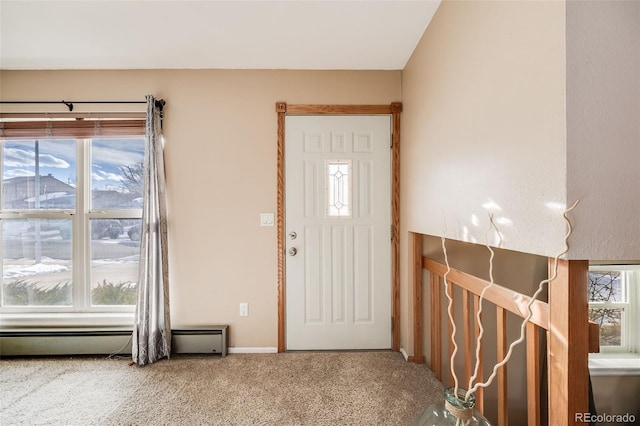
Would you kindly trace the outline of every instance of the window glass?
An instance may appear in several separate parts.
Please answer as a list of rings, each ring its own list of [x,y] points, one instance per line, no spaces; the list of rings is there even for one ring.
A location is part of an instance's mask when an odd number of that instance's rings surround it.
[[[625,315],[629,306],[626,288],[625,275],[622,271],[614,270],[591,270],[588,275],[589,317],[590,321],[597,323],[600,329],[600,345],[604,347],[621,347],[625,346],[625,333],[627,325]]]
[[[602,272],[598,271],[589,271],[589,302],[625,302],[621,273],[620,271],[606,271]]]
[[[351,184],[350,180],[351,168],[351,160],[345,160],[343,161],[331,161],[327,163],[327,204],[328,216],[333,217],[349,217],[351,214]]]
[[[138,274],[140,234],[141,219],[96,219],[90,221],[92,239],[91,244],[91,295],[92,305],[135,305]]]
[[[135,139],[92,139],[91,144],[91,192],[92,196],[91,209],[142,209],[143,174],[144,146],[144,139],[137,138]]]
[[[3,189],[2,208],[11,210],[28,209],[74,209],[76,202],[76,161],[75,140],[28,140],[24,141],[3,141]]]
[[[589,308],[589,319],[594,322],[598,323],[600,327],[600,346],[622,346],[622,328],[624,312],[624,309],[620,308]]]
[[[72,225],[70,219],[2,219],[3,293],[3,306],[67,306],[72,304]]]
[[[0,215],[2,281],[0,285],[0,307],[10,312],[103,312],[131,311],[136,302],[143,198],[142,166],[144,159],[145,143],[143,137],[101,138],[57,140],[1,140],[2,196]]]

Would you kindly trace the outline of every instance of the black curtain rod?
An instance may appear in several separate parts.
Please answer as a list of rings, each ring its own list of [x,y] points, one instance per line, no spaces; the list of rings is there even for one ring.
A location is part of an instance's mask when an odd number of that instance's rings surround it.
[[[0,101],[0,104],[62,104],[66,105],[70,112],[73,111],[74,104],[146,104],[146,101],[67,101],[63,100],[61,101]],[[162,99],[154,101],[156,105],[161,111],[166,102]]]

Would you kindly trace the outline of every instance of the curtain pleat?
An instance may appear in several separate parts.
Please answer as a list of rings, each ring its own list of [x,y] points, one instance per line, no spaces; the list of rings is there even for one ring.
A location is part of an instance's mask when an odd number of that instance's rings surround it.
[[[152,95],[147,96],[147,113],[145,137],[146,145],[144,172],[145,176],[138,286],[137,301],[132,341],[132,360],[139,365],[145,365],[170,356],[171,348],[171,334],[169,305],[168,257],[164,161],[161,132],[161,109]]]

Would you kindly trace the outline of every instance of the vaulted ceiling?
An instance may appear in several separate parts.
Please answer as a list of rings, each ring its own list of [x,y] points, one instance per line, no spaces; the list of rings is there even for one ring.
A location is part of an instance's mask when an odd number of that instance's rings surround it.
[[[38,1],[0,0],[0,69],[178,69],[363,69],[396,70],[404,67],[439,5],[440,0],[291,0],[287,1],[149,0],[44,0]]]

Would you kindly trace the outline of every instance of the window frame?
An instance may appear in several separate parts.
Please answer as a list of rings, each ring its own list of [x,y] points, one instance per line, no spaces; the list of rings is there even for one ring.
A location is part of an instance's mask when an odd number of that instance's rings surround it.
[[[609,272],[613,271],[621,273],[626,299],[624,302],[588,302],[589,309],[594,308],[619,308],[624,309],[624,314],[621,320],[621,336],[622,344],[619,346],[600,346],[600,350],[601,354],[629,354],[640,353],[640,323],[640,288],[640,265],[608,265],[590,265],[589,272]]]
[[[70,219],[72,231],[71,243],[72,285],[72,306],[0,306],[2,317],[2,328],[14,326],[87,325],[132,325],[135,305],[93,305],[91,298],[92,283],[91,276],[91,220],[100,219],[142,219],[142,208],[112,209],[91,209],[91,179],[92,169],[91,146],[92,140],[103,139],[144,139],[144,120],[128,120],[133,124],[126,127],[126,135],[122,130],[122,121],[105,120],[106,125],[99,126],[100,120],[90,120],[94,123],[88,126],[85,121],[66,121],[74,134],[58,134],[42,138],[36,129],[31,136],[28,131],[21,127],[21,135],[11,135],[6,132],[0,135],[0,168],[3,174],[3,178],[0,184],[0,219]],[[75,141],[76,192],[74,209],[2,209],[2,202],[4,178],[4,145],[6,140],[36,140],[67,139]],[[82,123],[81,133],[73,129],[73,123]],[[40,124],[34,122],[28,123],[38,129]],[[89,128],[95,129],[98,134],[90,134]],[[0,272],[4,265],[0,261]],[[1,293],[5,285],[0,285]],[[109,126],[118,123],[113,129]]]

